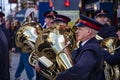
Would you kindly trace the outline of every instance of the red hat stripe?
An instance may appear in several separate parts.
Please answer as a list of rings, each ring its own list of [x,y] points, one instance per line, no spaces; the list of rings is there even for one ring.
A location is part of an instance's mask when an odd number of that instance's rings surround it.
[[[89,27],[90,27],[96,30],[100,30],[100,28],[96,25],[84,20],[80,20],[80,22],[88,26]]]

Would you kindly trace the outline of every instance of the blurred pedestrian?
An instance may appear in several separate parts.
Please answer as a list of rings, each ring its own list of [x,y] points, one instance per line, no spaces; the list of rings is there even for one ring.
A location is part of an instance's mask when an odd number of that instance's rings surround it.
[[[11,39],[12,43],[11,41],[12,50],[10,50],[14,53],[17,53],[17,49],[15,44],[15,40],[16,34],[21,25],[19,21],[16,19],[15,20],[14,18],[13,23],[11,26]]]
[[[2,18],[3,18],[5,14],[1,12],[0,13],[0,80],[10,80],[9,66],[9,50],[8,45],[9,47],[8,43],[7,38],[4,32],[3,33],[3,28],[2,27],[6,28],[5,27],[4,25],[3,27]]]
[[[11,51],[10,53],[11,49],[11,41],[10,30],[8,26],[6,26],[6,24],[4,20],[4,16],[0,19],[0,23],[1,25],[0,26],[2,29],[7,39],[8,43],[9,55],[9,60],[11,63],[10,55],[11,57]],[[9,62],[9,66],[11,69],[11,64]]]
[[[6,37],[8,42],[8,47],[10,51],[11,47],[10,45],[11,43],[11,38],[9,28],[7,28],[4,20],[4,16],[0,18],[0,26],[2,29]]]
[[[8,31],[8,35],[7,36],[9,40],[10,38],[9,43],[9,67],[12,68],[11,64],[12,60],[12,51],[11,53],[12,46],[12,42],[11,29],[11,25],[10,20],[6,19],[5,22],[5,26],[7,30],[5,31]]]

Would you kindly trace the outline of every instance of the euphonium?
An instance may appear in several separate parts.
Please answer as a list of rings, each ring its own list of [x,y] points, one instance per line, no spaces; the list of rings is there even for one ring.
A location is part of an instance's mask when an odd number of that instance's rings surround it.
[[[34,50],[35,42],[38,36],[38,33],[39,35],[42,30],[42,28],[41,28],[39,23],[35,22],[26,22],[22,24],[22,25],[18,30],[16,34],[15,40],[16,46],[22,50],[24,52],[30,53],[31,52]]]
[[[119,42],[118,38],[112,37],[108,37],[110,38],[103,39],[103,40],[100,45],[102,46],[100,47],[102,47],[109,51],[110,54],[113,55],[115,51],[119,48],[120,48],[120,46],[117,44],[120,44],[120,40]],[[108,64],[107,63],[106,61],[105,64],[105,71],[104,69],[105,73],[106,80],[120,80],[120,70],[118,66],[119,65],[112,66]]]
[[[44,30],[38,37],[35,44],[35,51],[34,53],[30,55],[29,61],[32,66],[34,66],[37,61],[38,61],[45,67],[40,71],[40,75],[41,73],[42,75],[50,80],[54,80],[56,78],[57,74],[71,67],[72,67],[72,63],[71,54],[69,52],[70,49],[71,51],[74,46],[75,41],[71,39],[75,39],[73,35],[73,34],[70,29],[67,28],[65,31],[61,31],[58,27],[60,25],[53,25],[53,26]]]

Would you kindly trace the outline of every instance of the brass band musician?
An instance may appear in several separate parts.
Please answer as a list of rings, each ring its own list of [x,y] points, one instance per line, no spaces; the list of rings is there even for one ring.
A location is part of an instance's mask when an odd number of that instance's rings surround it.
[[[112,65],[116,65],[116,64],[120,65],[120,55],[119,57],[120,53],[120,50],[119,52],[120,48],[119,50],[118,48],[115,53],[117,53],[113,55],[107,54],[105,54],[105,59],[108,63]],[[119,41],[120,39],[120,27],[118,27],[118,31],[116,33],[118,37]]]
[[[50,28],[53,24],[54,19],[55,17],[53,16],[57,15],[57,12],[52,10],[48,10],[50,11],[46,11],[43,15],[44,17],[44,21],[45,21],[43,26],[41,27],[44,29]],[[39,73],[40,69],[39,71],[40,68],[38,64],[35,65],[36,73],[36,80],[48,80],[40,74]]]
[[[69,23],[71,19],[69,17],[62,15],[57,14],[53,16],[55,17],[55,18],[53,22],[53,25],[57,25],[61,28],[59,28],[61,32],[60,33],[62,34],[67,26],[68,26],[68,21]],[[35,68],[37,72],[41,72],[40,71],[42,68],[45,68],[41,66],[40,61],[39,63],[35,65]],[[46,78],[41,76],[40,78],[35,78],[38,80],[49,80]],[[67,48],[66,51],[68,51]],[[37,77],[39,77],[38,75]]]
[[[75,25],[77,26],[76,36],[78,41],[80,40],[82,43],[81,42],[81,47],[77,49],[72,53],[73,55],[73,59],[74,63],[73,67],[72,67],[65,71],[60,73],[57,77],[56,80],[105,80],[105,77],[103,73],[103,55],[101,54],[102,52],[101,47],[100,49],[99,43],[96,39],[95,36],[98,32],[101,26],[102,28],[103,26],[103,25],[81,14],[80,15],[80,19],[81,19],[79,23]]]
[[[111,46],[115,46],[116,47],[112,50],[114,51],[109,52],[111,51],[107,52],[109,51],[104,52],[105,60],[112,68],[114,71],[114,72],[109,74],[111,74],[111,80],[119,80],[120,78],[120,41],[119,43],[120,37],[120,27],[116,28],[118,29],[116,33],[118,37],[118,40],[116,37],[116,42]],[[106,40],[107,40],[107,39],[106,38]],[[112,44],[112,43],[111,42],[111,44]]]

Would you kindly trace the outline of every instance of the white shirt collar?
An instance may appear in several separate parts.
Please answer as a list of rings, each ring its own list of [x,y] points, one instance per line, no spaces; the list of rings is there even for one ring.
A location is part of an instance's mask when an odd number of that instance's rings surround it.
[[[89,39],[81,43],[82,46],[86,45],[84,44],[87,43],[87,42]]]

